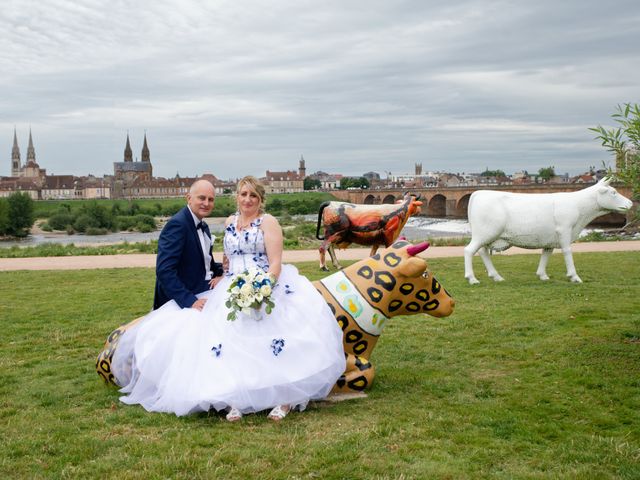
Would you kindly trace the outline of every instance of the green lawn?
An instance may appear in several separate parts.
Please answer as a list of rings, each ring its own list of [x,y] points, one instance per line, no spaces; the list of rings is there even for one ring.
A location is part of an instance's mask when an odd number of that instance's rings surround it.
[[[636,252],[574,254],[576,265],[584,284],[574,285],[565,280],[562,256],[554,253],[547,269],[552,279],[544,284],[536,278],[537,255],[497,256],[493,260],[506,281],[498,285],[488,280],[478,258],[474,263],[481,285],[471,287],[464,281],[462,258],[432,259],[429,266],[457,301],[456,312],[445,320],[419,316],[394,318],[389,324],[372,357],[378,373],[367,398],[328,405],[313,405],[305,413],[293,413],[277,426],[262,415],[250,415],[234,425],[215,413],[180,418],[167,414],[148,413],[139,407],[120,405],[117,390],[104,385],[94,371],[94,360],[109,332],[119,324],[145,313],[151,304],[154,273],[151,269],[123,269],[65,272],[0,272],[2,335],[0,342],[0,478],[215,478],[354,478],[455,479],[640,478],[640,255]],[[313,280],[320,276],[315,263],[300,264],[302,272]]]

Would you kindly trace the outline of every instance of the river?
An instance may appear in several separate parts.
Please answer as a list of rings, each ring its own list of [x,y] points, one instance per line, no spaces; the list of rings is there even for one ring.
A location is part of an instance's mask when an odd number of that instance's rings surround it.
[[[102,245],[116,244],[126,242],[130,243],[147,242],[159,239],[160,229],[149,233],[131,232],[119,232],[102,235],[67,234],[57,233],[37,232],[21,240],[8,240],[0,241],[0,247],[25,246],[35,246],[49,243],[68,244],[73,244],[77,246]],[[470,228],[467,219],[411,217],[403,229],[401,234],[410,240],[433,238],[458,238],[470,236]],[[217,219],[209,218],[208,221],[212,234],[220,237],[224,229],[223,219]],[[317,215],[305,215],[300,218],[316,223]],[[579,236],[582,236],[595,229],[584,229]]]

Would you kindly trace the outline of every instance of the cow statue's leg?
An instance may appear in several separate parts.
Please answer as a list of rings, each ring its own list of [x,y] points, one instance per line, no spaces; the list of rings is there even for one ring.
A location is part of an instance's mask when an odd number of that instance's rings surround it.
[[[351,354],[346,354],[346,369],[343,375],[337,381],[332,390],[332,393],[352,393],[361,392],[371,385],[375,374],[375,370],[372,364],[366,358]]]
[[[481,242],[477,241],[472,238],[469,244],[464,248],[465,268],[465,278],[468,280],[469,284],[478,284],[479,282],[475,276],[473,269],[473,255],[480,250],[480,254],[488,270],[487,260],[491,266],[492,270],[495,271],[491,263],[490,259],[485,260],[482,256],[482,252],[484,249]]]
[[[577,283],[582,283],[582,281],[577,274],[572,255],[570,232],[568,228],[566,233],[559,233],[559,241],[564,258],[567,272],[566,275],[572,282]]]
[[[373,244],[369,256],[371,257],[375,255],[379,247],[379,245],[377,244]]]
[[[328,251],[332,260],[332,262],[333,266],[337,269],[341,269],[342,268],[337,259],[333,243],[330,243],[328,247]]]
[[[324,271],[328,271],[329,270],[327,266],[326,265],[326,255],[327,246],[331,244],[329,240],[324,240],[319,248],[320,266],[319,264],[320,269]]]
[[[483,246],[479,250],[478,252],[483,261],[487,271],[488,276],[494,280],[495,282],[499,282],[504,281],[504,278],[498,273],[493,264],[491,259],[487,248]]]
[[[465,280],[466,278],[471,285],[480,283],[475,276],[473,269],[473,256],[481,246],[479,242],[474,242],[473,237],[470,242],[464,249]]]
[[[539,264],[536,274],[541,280],[545,281],[549,279],[549,277],[546,272],[546,268],[549,259],[553,251],[553,248],[545,248],[542,253]]]

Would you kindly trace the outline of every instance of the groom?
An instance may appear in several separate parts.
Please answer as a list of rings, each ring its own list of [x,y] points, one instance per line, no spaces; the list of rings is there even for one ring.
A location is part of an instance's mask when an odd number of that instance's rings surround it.
[[[156,282],[153,309],[157,309],[170,300],[175,300],[180,307],[202,310],[207,299],[197,299],[196,294],[210,289],[220,280],[223,273],[222,263],[213,262],[211,236],[208,226],[203,220],[213,210],[215,193],[213,185],[209,181],[200,179],[195,182],[187,195],[187,205],[169,220],[162,230],[158,242],[158,252],[156,264]]]

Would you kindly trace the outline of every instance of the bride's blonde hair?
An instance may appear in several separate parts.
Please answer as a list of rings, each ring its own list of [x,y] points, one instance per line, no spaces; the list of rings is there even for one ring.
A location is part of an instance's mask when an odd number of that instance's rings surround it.
[[[247,186],[255,192],[258,196],[260,200],[260,207],[259,209],[260,213],[264,213],[266,204],[266,194],[264,186],[260,183],[258,179],[253,176],[246,176],[238,181],[236,188],[236,196],[238,195],[243,186]]]

